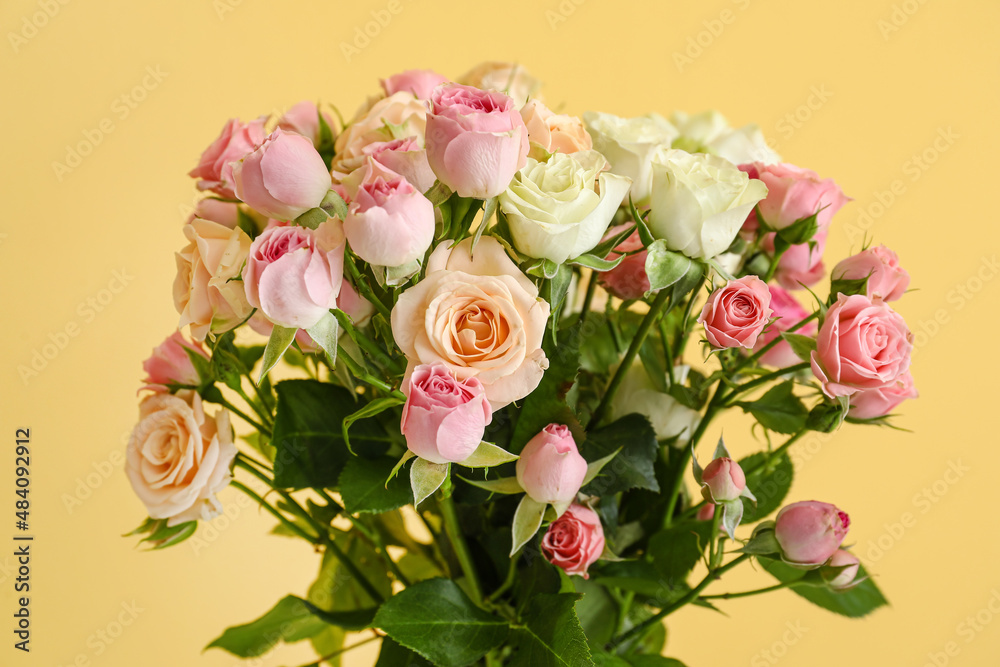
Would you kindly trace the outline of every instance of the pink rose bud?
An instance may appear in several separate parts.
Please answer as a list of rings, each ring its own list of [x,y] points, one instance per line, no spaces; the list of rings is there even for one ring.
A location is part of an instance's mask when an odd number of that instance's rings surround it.
[[[265,140],[266,134],[264,128],[266,117],[262,117],[245,124],[235,119],[229,120],[218,137],[203,153],[197,166],[188,173],[190,177],[198,179],[197,186],[199,190],[210,190],[222,197],[230,199],[235,198],[231,163],[239,160],[251,152]]]
[[[345,280],[342,284],[341,291],[337,299],[337,307],[346,314],[356,326],[365,326],[370,320],[375,311],[375,306],[365,298],[361,296],[351,284]]]
[[[812,246],[808,243],[793,245],[785,251],[779,260],[777,270],[774,277],[781,286],[789,290],[799,290],[813,285],[821,281],[825,273],[825,267],[822,260],[827,238],[827,232],[820,230],[812,239]],[[774,233],[764,235],[761,245],[763,249],[769,253],[774,253]]]
[[[408,92],[420,99],[429,99],[435,87],[443,83],[447,82],[447,78],[429,69],[412,69],[391,76],[379,81],[386,95],[390,96],[398,92]]]
[[[823,386],[824,393],[830,397],[849,396],[861,390],[880,389],[891,385],[909,369],[912,346],[912,335],[902,317],[880,300],[871,300],[863,295],[839,296],[837,302],[828,311],[817,338],[817,349],[811,353],[812,371]]]
[[[435,228],[434,205],[402,177],[387,181],[378,176],[373,182],[363,184],[357,191],[344,225],[344,232],[352,250],[362,259],[374,265],[394,267],[409,263],[424,256],[433,239]]]
[[[468,458],[480,445],[487,425],[492,421],[492,411],[481,382],[473,377],[463,381],[457,380],[443,364],[417,366],[410,375],[409,382],[405,384],[407,399],[402,412],[401,431],[406,439],[408,449],[421,458],[434,463],[461,462]]]
[[[252,306],[259,308],[272,323],[285,327],[307,329],[317,323],[330,309],[335,308],[342,283],[345,242],[340,222],[331,220],[321,224],[314,230],[292,225],[270,227],[254,240],[242,274],[248,300]]]
[[[319,118],[320,114],[317,105],[313,102],[307,100],[298,103],[290,108],[280,119],[277,127],[283,131],[296,133],[308,138],[318,148],[321,134]],[[324,112],[323,117],[328,127],[333,128],[334,124],[332,118]]]
[[[851,587],[858,574],[860,563],[859,559],[848,551],[841,549],[836,552],[831,558],[827,566],[831,568],[844,568],[838,571],[830,571],[831,578],[826,582],[830,587],[836,590],[843,590]]]
[[[703,521],[712,520],[714,517],[716,505],[711,502],[707,502],[698,512],[696,516],[696,520]]]
[[[648,253],[643,247],[637,231],[620,243],[607,255],[606,259],[615,260],[619,255],[639,250],[633,254],[629,255],[615,268],[598,274],[598,282],[612,295],[624,300],[641,299],[650,288],[650,284],[645,269],[645,263]],[[626,225],[622,225],[611,228],[605,236],[605,240],[623,231]]]
[[[902,374],[894,381],[884,387],[858,391],[851,396],[849,416],[856,419],[871,419],[888,415],[905,400],[919,397],[914,385],[912,375],[907,371]]]
[[[883,245],[870,248],[843,260],[836,265],[831,273],[831,280],[859,280],[867,277],[867,296],[872,299],[879,298],[886,302],[900,299],[905,292],[910,282],[909,273],[900,267],[897,254]]]
[[[603,555],[605,544],[603,528],[596,511],[574,502],[560,517],[551,523],[542,539],[541,546],[544,558],[570,575],[579,575],[589,580],[588,568]]]
[[[201,378],[186,349],[209,360],[209,355],[200,343],[187,340],[179,329],[156,347],[149,358],[142,363],[146,373],[145,386],[141,389],[150,390],[157,393],[165,393],[175,386],[198,387],[201,383]]]
[[[849,200],[832,179],[822,179],[813,171],[785,163],[769,164],[757,162],[739,167],[753,178],[761,180],[768,188],[767,197],[757,205],[767,225],[774,229],[784,229],[799,220],[817,214],[818,229],[825,232],[834,214]]]
[[[730,458],[726,457],[720,457],[713,460],[704,470],[702,474],[702,495],[708,503],[736,500],[741,497],[746,486],[746,478],[741,466]]]
[[[758,337],[767,325],[772,312],[770,305],[771,297],[767,285],[757,277],[752,275],[735,280],[731,280],[724,286],[712,292],[697,321],[704,326],[706,337],[712,346],[718,349],[740,347],[751,349],[756,344]]]
[[[537,502],[556,504],[568,503],[574,499],[582,484],[587,472],[587,462],[579,453],[571,432],[566,426],[559,424],[550,424],[528,442],[521,453],[516,463],[516,478],[529,497]]]
[[[430,189],[434,184],[436,177],[428,162],[426,152],[415,138],[409,137],[386,142],[378,142],[370,144],[363,149],[364,155],[369,156],[376,162],[396,174],[403,177],[419,191],[423,193]]]
[[[265,216],[282,220],[292,220],[309,210],[319,206],[331,187],[331,177],[322,158],[313,146],[311,140],[301,135],[284,131],[279,128],[270,134],[259,147],[233,166],[233,176],[237,198]]]
[[[224,226],[230,229],[234,229],[238,226],[239,220],[238,204],[234,202],[227,202],[211,197],[207,197],[198,201],[195,207],[195,211],[188,220],[189,223],[195,219],[202,219],[211,221]]]
[[[529,147],[527,129],[513,101],[504,94],[457,84],[446,84],[436,88],[431,97],[431,113],[427,115],[425,140],[429,162],[438,179],[460,196],[487,199],[497,196],[506,189],[517,170],[525,166]]]
[[[753,351],[755,352],[762,348],[810,314],[789,292],[775,285],[768,285],[771,296],[771,304],[774,318],[770,326],[759,337]],[[786,341],[782,340],[760,357],[760,363],[777,368],[782,368],[797,364],[800,360]],[[801,335],[813,336],[818,328],[814,320],[794,332]]]
[[[783,557],[790,562],[805,565],[822,565],[838,550],[848,531],[850,524],[849,516],[834,505],[815,501],[802,501],[783,507],[778,513],[775,520],[775,537],[782,551]]]

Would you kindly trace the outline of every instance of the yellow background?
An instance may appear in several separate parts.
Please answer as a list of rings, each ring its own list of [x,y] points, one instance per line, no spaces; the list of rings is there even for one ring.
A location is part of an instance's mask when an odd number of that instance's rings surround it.
[[[855,201],[836,216],[826,255],[834,261],[860,246],[864,232],[897,250],[918,288],[897,305],[919,337],[913,372],[922,398],[903,407],[900,423],[913,433],[856,427],[799,445],[797,478],[790,499],[826,499],[851,512],[851,536],[893,604],[861,622],[834,617],[788,593],[721,603],[729,617],[689,608],[671,619],[668,651],[691,665],[923,665],[954,641],[947,665],[994,665],[1000,652],[1000,619],[982,611],[977,631],[960,624],[993,603],[1000,611],[1000,540],[997,536],[997,295],[997,185],[1000,6],[994,1],[920,2],[916,0],[647,2],[547,0],[488,3],[398,0],[397,13],[349,60],[342,49],[390,1],[325,2],[237,0],[162,2],[5,0],[0,8],[1,144],[0,292],[3,296],[0,426],[0,664],[97,665],[236,665],[240,661],[220,651],[199,651],[227,625],[254,618],[287,592],[304,593],[318,562],[305,544],[264,535],[273,521],[222,493],[238,517],[197,553],[187,545],[160,553],[143,553],[118,536],[138,523],[144,511],[129,489],[118,458],[134,419],[141,361],[177,324],[172,304],[173,257],[195,189],[185,174],[231,115],[246,119],[311,98],[334,102],[349,114],[378,87],[377,78],[409,67],[430,67],[454,77],[485,58],[517,60],[544,81],[549,104],[575,114],[592,108],[624,115],[717,108],[738,125],[756,121],[787,160],[835,178]],[[11,551],[14,429],[31,427],[33,452],[33,652],[27,657],[12,649]],[[79,328],[41,372],[24,382],[18,371],[61,330]],[[61,181],[52,165],[99,128],[114,127]],[[741,590],[769,584],[767,575],[746,569],[714,590]],[[142,610],[111,644],[96,639],[132,603]],[[259,665],[292,665],[307,662],[307,649],[281,647]],[[746,430],[728,429],[727,440],[741,453],[753,445]],[[371,664],[363,648],[344,664]]]

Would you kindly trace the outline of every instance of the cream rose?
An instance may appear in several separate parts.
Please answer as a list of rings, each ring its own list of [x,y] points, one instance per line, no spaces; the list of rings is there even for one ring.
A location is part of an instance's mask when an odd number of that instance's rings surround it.
[[[427,104],[406,91],[401,91],[377,101],[368,108],[362,108],[354,119],[337,138],[335,144],[335,156],[331,167],[335,178],[341,178],[349,174],[362,164],[365,158],[364,147],[376,142],[383,142],[410,137],[414,137],[420,146],[424,146],[424,136],[426,124]],[[394,126],[398,128],[394,130],[389,127]]]
[[[190,244],[176,254],[177,273],[173,287],[174,304],[181,316],[178,329],[190,324],[191,337],[202,342],[209,333],[222,333],[234,328],[244,321],[252,312],[239,275],[252,243],[248,235],[239,228],[232,229],[211,221],[196,218],[184,226],[184,233]]]
[[[606,159],[595,150],[569,154],[554,153],[545,163],[528,158],[526,166],[517,172],[505,192],[500,195],[499,206],[506,215],[516,249],[531,257],[548,259],[559,264],[585,253],[598,244],[631,186],[629,178],[602,171],[606,165]]]
[[[550,306],[538,296],[538,290],[509,258],[500,243],[491,237],[483,237],[472,253],[470,238],[450,248],[447,241],[438,246],[429,257],[425,278],[401,294],[391,314],[393,336],[408,360],[407,376],[420,364],[443,363],[461,383],[473,376],[480,381],[494,410],[527,396],[539,383],[549,362],[541,348]]]
[[[212,417],[205,414],[200,396],[192,390],[181,390],[176,395],[158,394],[147,397],[140,405],[140,419],[131,436],[127,449],[126,472],[134,490],[153,519],[167,519],[170,526],[194,520],[207,520],[219,514],[222,508],[215,495],[232,480],[230,467],[237,452],[227,410],[221,409]]]
[[[723,115],[717,111],[707,111],[692,115],[679,111],[671,115],[671,121],[680,133],[680,137],[675,141],[674,146],[690,152],[703,152],[719,156],[737,165],[754,162],[769,164],[781,162],[780,156],[769,146],[760,128],[754,123],[734,130]]]
[[[612,419],[616,420],[634,412],[646,416],[652,425],[658,439],[678,438],[674,445],[679,447],[685,444],[697,427],[700,420],[700,413],[680,403],[669,394],[657,390],[640,361],[636,360],[626,374],[622,384],[612,403]],[[675,366],[674,373],[674,381],[681,384],[686,382],[690,367],[685,365]]]
[[[462,84],[476,87],[485,90],[491,90],[504,93],[513,99],[515,104],[518,108],[523,107],[530,98],[538,98],[541,82],[533,76],[522,66],[516,63],[488,61],[479,64],[471,70],[460,77],[457,82]]]
[[[611,166],[611,171],[632,180],[631,197],[637,205],[644,205],[649,197],[652,177],[651,166],[657,154],[670,148],[672,142],[678,135],[677,130],[661,116],[654,114],[632,118],[622,118],[610,114],[595,112],[586,112],[583,117],[588,133],[592,136],[594,148],[606,157]]]

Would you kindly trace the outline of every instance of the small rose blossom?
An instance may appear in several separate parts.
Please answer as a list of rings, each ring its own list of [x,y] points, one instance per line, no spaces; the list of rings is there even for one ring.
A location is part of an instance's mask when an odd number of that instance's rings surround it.
[[[729,457],[720,457],[713,460],[702,472],[702,495],[706,501],[712,503],[736,500],[741,497],[746,486],[746,477],[740,465]]]
[[[236,197],[263,215],[282,220],[293,220],[307,211],[320,205],[331,187],[331,177],[322,158],[313,146],[312,141],[301,135],[284,131],[279,128],[272,132],[258,148],[244,158],[233,167]]]
[[[645,268],[645,262],[649,252],[644,248],[637,230],[611,250],[605,259],[613,260],[623,254],[633,252],[624,258],[615,268],[598,274],[598,282],[612,295],[624,300],[641,299],[651,287]],[[609,229],[602,242],[622,232],[629,225],[625,224]]]
[[[741,347],[751,349],[766,326],[773,311],[770,307],[771,296],[766,284],[757,277],[752,275],[729,281],[726,285],[712,292],[697,321],[704,325],[706,337],[712,346],[718,349]]]
[[[678,136],[677,130],[661,116],[654,114],[632,118],[624,118],[600,112],[585,112],[583,118],[587,132],[591,136],[594,149],[606,157],[613,173],[631,178],[630,199],[638,206],[648,206],[652,183],[652,166],[655,159],[669,149],[673,140]]]
[[[411,69],[399,73],[379,81],[386,95],[390,96],[400,92],[407,92],[419,99],[425,100],[429,99],[434,88],[447,81],[446,77],[428,69]]]
[[[238,203],[225,201],[211,197],[206,197],[197,202],[194,213],[188,221],[190,222],[197,218],[213,221],[230,229],[236,228],[239,223],[239,214]]]
[[[573,500],[581,487],[587,472],[587,462],[579,453],[573,436],[565,425],[557,424],[549,424],[526,444],[516,463],[516,478],[529,497],[540,503],[563,504]]]
[[[827,583],[830,587],[836,590],[844,590],[851,587],[858,575],[860,564],[858,557],[845,550],[839,549],[831,558],[826,567],[831,568],[844,568],[837,571],[832,569]]]
[[[835,213],[850,200],[832,179],[820,179],[816,172],[786,163],[768,164],[756,162],[739,167],[755,179],[762,181],[767,187],[767,196],[758,205],[758,210],[768,226],[773,229],[784,229],[799,220],[816,214],[818,230],[825,231]]]
[[[560,517],[551,523],[542,539],[541,546],[543,554],[548,561],[561,569],[568,575],[578,575],[589,580],[588,568],[599,559],[604,550],[605,544],[604,532],[598,514],[592,509],[574,502]]]
[[[344,224],[344,232],[352,250],[362,259],[374,265],[394,267],[406,264],[423,257],[433,240],[435,228],[434,205],[401,176],[388,182],[379,176],[373,182],[362,185],[357,191]]]
[[[531,149],[529,156],[541,161],[545,159],[544,153],[572,153],[593,149],[593,142],[585,128],[582,120],[578,117],[554,113],[538,100],[532,100],[521,109],[520,113],[527,129]]]
[[[278,123],[278,127],[286,132],[293,132],[308,137],[315,147],[319,146],[321,140],[320,111],[314,102],[306,100],[298,103],[290,108],[281,118]],[[327,114],[323,113],[323,119],[328,127],[332,129],[334,125],[333,119]]]
[[[879,298],[887,302],[897,300],[905,293],[910,281],[909,273],[900,266],[897,254],[882,244],[860,252],[839,262],[831,272],[831,280],[859,280],[867,277],[866,290],[867,296],[872,299]]]
[[[401,433],[405,436],[408,449],[419,457],[434,463],[462,462],[480,446],[486,427],[492,420],[492,411],[481,383],[474,376],[460,383],[443,364],[416,366],[404,387],[407,399],[402,412]]]
[[[478,65],[458,78],[458,83],[486,90],[501,92],[511,97],[517,108],[523,107],[530,98],[537,98],[542,83],[533,76],[520,64],[505,62],[487,61]]]
[[[187,340],[179,329],[156,347],[149,358],[142,363],[146,373],[144,390],[149,390],[158,393],[167,393],[171,386],[179,386],[195,387],[201,384],[202,380],[188,352],[194,353],[208,360],[209,356],[201,343]]]
[[[355,117],[338,136],[335,143],[335,155],[331,167],[334,174],[349,174],[360,165],[365,147],[373,143],[390,141],[397,137],[412,137],[423,146],[426,121],[427,103],[416,98],[408,92],[398,92],[374,102],[371,106],[362,108]]]
[[[772,322],[758,338],[752,352],[757,352],[794,325],[809,316],[809,312],[786,290],[776,285],[768,285],[771,296]],[[759,363],[778,368],[783,368],[797,364],[800,360],[787,341],[782,340],[761,356]],[[818,327],[814,320],[794,332],[799,335],[814,336]]]
[[[414,137],[386,142],[378,142],[370,144],[363,149],[364,155],[395,174],[403,177],[416,188],[419,192],[423,193],[430,189],[434,184],[436,177],[427,160],[427,154]]]
[[[850,407],[849,416],[856,419],[871,419],[888,415],[905,400],[919,397],[911,375],[907,370],[887,386],[879,388],[862,390],[855,393],[850,397]]]
[[[197,186],[199,190],[210,190],[221,197],[229,199],[235,198],[231,164],[241,159],[252,151],[265,140],[266,135],[264,127],[267,118],[263,116],[247,124],[233,118],[228,121],[219,136],[202,154],[198,165],[188,173],[190,177],[198,179]]]
[[[784,559],[792,563],[810,566],[817,566],[826,562],[838,550],[848,531],[850,524],[850,520],[847,514],[831,504],[814,501],[802,501],[785,506],[778,513],[775,519],[775,537],[782,551]]]
[[[812,238],[811,243],[793,245],[784,252],[779,260],[778,265],[774,278],[784,288],[790,290],[800,290],[818,283],[823,277],[825,273],[823,258],[828,232],[821,230]],[[763,249],[769,253],[774,253],[774,233],[769,233],[763,239],[761,245]]]

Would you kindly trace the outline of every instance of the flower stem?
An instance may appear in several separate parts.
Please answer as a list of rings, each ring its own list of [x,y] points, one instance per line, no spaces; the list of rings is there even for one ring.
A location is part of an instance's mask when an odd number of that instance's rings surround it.
[[[598,280],[598,272],[592,270],[578,320],[579,324],[585,322],[590,311],[592,301],[595,294]]]
[[[809,369],[811,365],[810,362],[801,362],[801,363],[778,370],[756,378],[746,383],[735,387],[725,396],[721,399],[720,403],[725,407],[729,407],[727,404],[737,395],[743,393],[778,378],[803,370]]]
[[[751,356],[745,358],[735,366],[732,370],[734,374],[746,366],[756,362],[765,354],[785,339],[779,335]],[[819,312],[817,311],[797,322],[784,332],[787,333],[792,333],[803,327],[811,321],[819,316]]]
[[[263,508],[269,512],[290,530],[312,544],[317,545],[321,543],[321,538],[309,534],[287,518],[278,510],[269,504],[257,493],[239,481],[233,480],[230,485],[240,490],[258,503]]]
[[[405,370],[398,360],[393,359],[376,343],[356,327],[347,314],[337,309],[334,314],[340,326],[346,330],[350,338],[388,370],[392,375],[402,375]]]
[[[748,591],[728,593],[714,595],[700,596],[699,599],[704,600],[722,599],[723,600],[747,597],[771,592],[794,586],[799,582],[795,581],[789,581],[780,583],[772,586]]]
[[[389,308],[375,295],[367,281],[361,275],[350,254],[345,253],[345,267],[353,281],[354,285],[361,294],[364,297],[370,302],[387,321],[392,317]]]
[[[221,393],[219,397],[211,401],[220,405],[238,416],[251,425],[260,432],[270,437],[272,434],[272,430],[250,417],[245,413],[223,397],[222,398]]]
[[[439,505],[446,533],[453,546],[456,556],[466,577],[473,602],[479,605],[483,605],[483,595],[472,558],[460,526],[451,493],[450,476],[445,478],[439,501]]]

